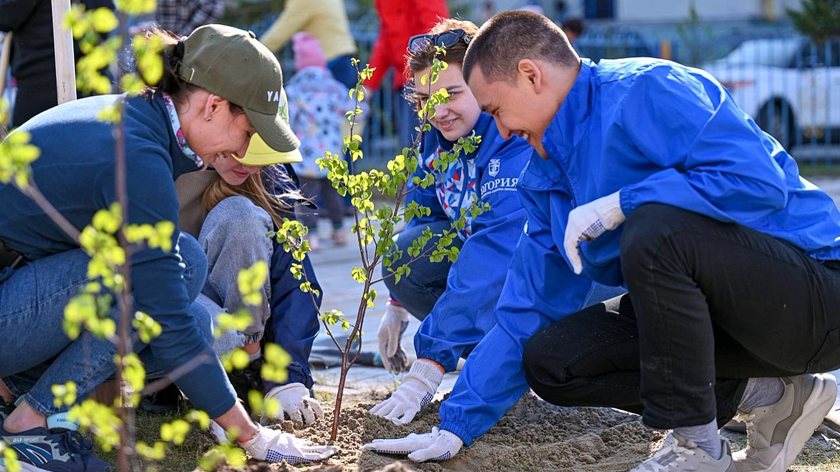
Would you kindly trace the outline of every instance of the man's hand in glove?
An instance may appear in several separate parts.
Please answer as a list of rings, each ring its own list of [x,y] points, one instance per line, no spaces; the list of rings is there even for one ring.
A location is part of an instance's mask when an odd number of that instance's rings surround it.
[[[401,338],[407,328],[411,315],[405,308],[391,302],[387,302],[385,314],[380,323],[378,331],[379,352],[384,366],[389,372],[396,373],[400,373],[406,370],[408,364],[406,351],[401,345]]]
[[[404,424],[410,422],[419,411],[431,401],[443,378],[443,372],[436,364],[429,360],[420,358],[416,360],[412,365],[410,370],[394,393],[387,399],[371,409],[370,413],[390,420],[396,424]]]
[[[580,242],[586,242],[594,240],[606,231],[615,229],[626,219],[621,209],[619,191],[609,195],[580,206],[570,212],[564,240],[565,251],[575,273],[580,274],[583,268],[579,249]]]
[[[457,436],[451,432],[434,427],[431,433],[423,434],[413,434],[401,439],[375,439],[371,443],[365,444],[361,447],[362,451],[368,451],[387,454],[407,454],[409,459],[413,461],[422,462],[430,460],[435,461],[442,461],[447,460],[455,456],[463,445],[463,441]]]
[[[280,406],[277,417],[282,419],[284,415],[294,422],[309,426],[313,424],[318,420],[323,418],[323,414],[322,409],[318,401],[310,396],[309,390],[302,383],[292,383],[286,385],[274,387],[266,394],[265,401],[273,399],[279,402]]]

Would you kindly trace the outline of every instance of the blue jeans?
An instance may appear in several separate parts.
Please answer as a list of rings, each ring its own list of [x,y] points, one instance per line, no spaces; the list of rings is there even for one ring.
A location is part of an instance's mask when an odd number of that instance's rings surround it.
[[[89,258],[80,248],[40,259],[17,269],[0,287],[0,331],[2,338],[0,345],[0,377],[8,389],[17,396],[24,394],[27,402],[41,414],[48,415],[66,411],[66,407],[55,408],[51,386],[72,381],[76,383],[78,399],[84,399],[114,372],[113,357],[117,348],[111,341],[98,338],[85,331],[76,339],[72,341],[63,330],[64,308],[73,296],[77,295],[92,280],[86,276]],[[198,294],[204,281],[206,272],[206,260],[196,240],[183,232],[178,241],[178,250],[185,266],[185,281],[190,297],[194,299]],[[119,316],[119,307],[115,303],[108,315],[116,321]]]
[[[263,302],[259,307],[248,306],[243,302],[238,286],[237,277],[240,269],[249,267],[260,260],[270,263],[274,246],[265,233],[274,228],[269,214],[243,196],[231,196],[222,200],[208,214],[199,233],[198,244],[202,255],[206,255],[207,267],[207,277],[189,311],[217,355],[226,354],[249,343],[260,341],[263,337],[266,323],[270,315],[269,298],[271,281],[267,278],[262,290]],[[230,331],[214,334],[217,328],[216,316],[222,313],[234,313],[243,308],[247,309],[254,317],[254,321],[244,332]],[[140,357],[146,367],[148,379],[161,378],[165,374],[155,360],[148,347],[140,351]]]
[[[258,342],[263,338],[267,321],[271,314],[269,303],[271,290],[271,278],[267,277],[262,289],[262,303],[256,307],[246,305],[240,294],[237,278],[240,269],[249,267],[259,260],[271,264],[273,252],[272,240],[265,234],[273,228],[273,223],[267,212],[243,196],[232,196],[224,199],[210,211],[202,226],[198,240],[207,257],[208,265],[208,275],[197,301],[204,309],[202,313],[211,315],[209,319],[198,322],[206,328],[215,325],[215,315],[224,312],[234,313],[241,309],[248,309],[254,318],[250,326],[240,333],[234,331],[223,333],[213,343],[214,351],[220,355],[241,347],[248,343]]]

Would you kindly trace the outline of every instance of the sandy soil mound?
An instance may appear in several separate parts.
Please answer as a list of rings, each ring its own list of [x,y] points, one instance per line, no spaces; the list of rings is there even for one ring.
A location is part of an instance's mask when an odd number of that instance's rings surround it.
[[[300,471],[317,472],[374,471],[391,472],[412,471],[573,471],[624,472],[636,465],[658,446],[665,435],[642,426],[637,416],[610,409],[596,408],[566,408],[553,406],[529,394],[524,396],[499,423],[474,442],[471,447],[462,449],[454,459],[438,463],[413,463],[401,456],[383,455],[359,451],[360,445],[376,438],[397,438],[413,433],[426,433],[439,424],[438,402],[427,408],[409,425],[397,426],[386,420],[369,415],[368,411],[379,399],[373,399],[343,408],[341,425],[337,441],[342,451],[318,466],[297,467],[284,464],[278,465],[252,464],[247,471]],[[295,430],[291,422],[278,423],[278,427],[316,443],[327,443],[332,414],[325,412],[326,419],[313,427]],[[231,468],[220,468],[219,471],[232,472]]]

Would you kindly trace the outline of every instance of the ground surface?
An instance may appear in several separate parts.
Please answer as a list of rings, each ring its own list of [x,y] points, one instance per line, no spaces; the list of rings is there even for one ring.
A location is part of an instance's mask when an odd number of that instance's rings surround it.
[[[426,433],[439,424],[438,403],[433,404],[409,425],[397,426],[385,420],[370,415],[366,412],[374,403],[359,403],[342,411],[342,423],[337,443],[342,448],[338,454],[315,467],[272,466],[269,470],[374,471],[399,466],[398,470],[425,471],[543,471],[557,470],[613,472],[626,471],[649,454],[651,445],[659,442],[664,436],[642,426],[635,416],[614,410],[586,408],[578,409],[556,407],[548,404],[531,395],[526,395],[499,423],[470,447],[462,449],[454,459],[439,463],[413,463],[400,456],[384,455],[359,451],[359,445],[377,438],[401,437],[413,433]],[[330,421],[312,427],[295,430],[289,421],[277,426],[316,443],[324,443],[328,440]],[[254,464],[248,471],[266,470],[264,465]]]
[[[634,415],[611,409],[595,408],[565,408],[552,406],[529,394],[521,399],[502,420],[468,448],[462,449],[455,458],[444,462],[414,463],[399,456],[360,452],[358,446],[375,438],[402,437],[411,433],[426,433],[439,424],[437,401],[409,425],[399,426],[366,413],[375,402],[354,404],[342,412],[342,424],[336,444],[342,448],[340,452],[322,463],[296,467],[285,464],[270,465],[254,463],[243,469],[223,467],[218,471],[293,471],[326,472],[375,471],[449,471],[453,472],[510,471],[626,472],[643,460],[661,445],[664,433],[645,428]],[[840,443],[815,434],[790,470],[800,472],[818,472],[840,471]],[[317,443],[326,443],[329,436],[329,420],[312,427],[295,430],[291,423],[285,422],[275,426]],[[745,446],[745,436],[728,433],[735,450]],[[371,393],[370,400],[382,398]]]

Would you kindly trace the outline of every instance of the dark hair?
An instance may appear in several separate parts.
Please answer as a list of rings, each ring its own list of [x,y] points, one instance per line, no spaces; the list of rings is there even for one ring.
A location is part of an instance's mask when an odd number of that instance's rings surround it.
[[[179,66],[184,54],[184,40],[173,33],[155,27],[145,32],[145,37],[149,42],[154,38],[159,38],[164,46],[161,52],[163,59],[163,72],[161,78],[157,84],[148,84],[141,94],[145,99],[150,100],[156,91],[166,93],[177,103],[183,103],[194,92],[200,88],[182,79],[178,73]],[[244,109],[240,106],[229,101],[231,113],[235,115],[244,113]]]
[[[176,72],[184,53],[183,39],[170,32],[155,27],[144,31],[144,37],[149,43],[154,39],[159,39],[163,46],[161,53],[163,61],[163,73],[158,83],[148,83],[142,94],[149,101],[157,90],[170,96],[177,102],[181,101],[191,92],[199,88],[180,78]]]
[[[561,29],[565,31],[566,30],[579,36],[584,33],[585,27],[583,21],[578,18],[570,18],[561,23]]]
[[[468,48],[462,67],[465,80],[468,81],[473,69],[477,65],[488,82],[503,80],[514,83],[516,79],[518,64],[522,59],[538,59],[566,67],[579,67],[580,59],[570,44],[565,34],[549,19],[542,15],[522,10],[511,10],[499,13],[486,22],[475,35]]]

